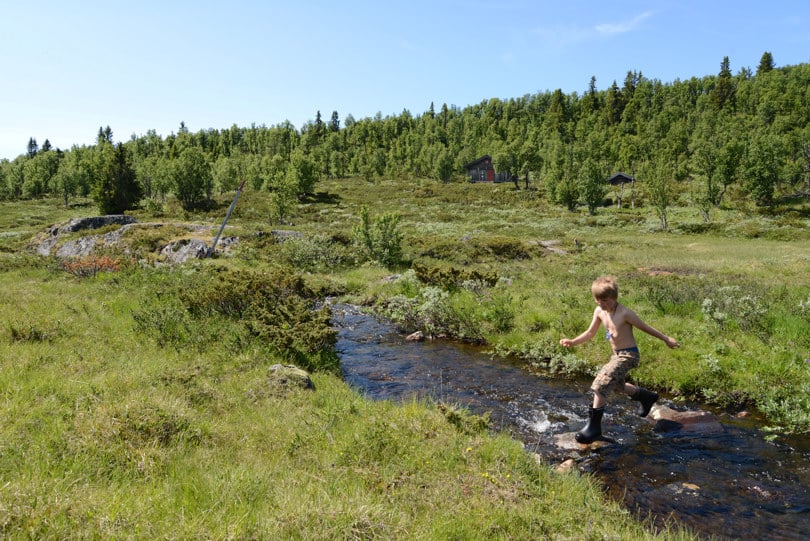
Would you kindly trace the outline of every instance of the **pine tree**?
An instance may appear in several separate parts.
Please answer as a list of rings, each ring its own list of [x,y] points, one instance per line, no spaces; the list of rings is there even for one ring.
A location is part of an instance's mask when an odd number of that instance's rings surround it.
[[[734,109],[736,89],[735,89],[730,68],[729,57],[727,55],[721,63],[721,68],[717,78],[717,83],[715,87],[713,97],[715,103],[720,110],[728,106]]]
[[[31,137],[29,140],[27,147],[27,154],[29,158],[33,158],[39,151],[39,147],[35,138]]]
[[[771,53],[766,51],[762,55],[756,74],[758,75],[769,72],[773,70],[775,66],[773,57]]]
[[[338,113],[336,110],[332,112],[331,118],[329,124],[329,132],[338,132],[340,129],[340,122]]]
[[[119,214],[135,207],[140,201],[142,197],[142,190],[140,185],[137,181],[135,171],[130,162],[123,144],[119,143],[115,148],[110,145],[102,145],[100,150],[101,154],[99,171],[100,175],[95,194],[95,199],[101,214]]]

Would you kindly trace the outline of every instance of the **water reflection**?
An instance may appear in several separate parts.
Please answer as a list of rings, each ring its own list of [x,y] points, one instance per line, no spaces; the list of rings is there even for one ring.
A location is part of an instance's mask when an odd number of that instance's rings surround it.
[[[602,427],[615,444],[587,454],[561,448],[555,443],[558,435],[580,429],[587,411],[586,391],[591,381],[562,381],[531,374],[518,363],[491,357],[478,348],[445,342],[407,343],[391,326],[363,314],[349,305],[336,305],[333,320],[339,332],[338,346],[345,380],[356,389],[375,399],[405,399],[413,397],[429,397],[468,408],[477,413],[490,412],[493,425],[521,440],[527,448],[555,462],[574,457],[580,468],[603,479],[606,492],[642,516],[650,516],[661,523],[672,518],[701,533],[724,539],[807,539],[810,531],[810,440],[807,436],[780,443],[765,442],[754,421],[720,416],[722,431],[708,433],[656,432],[651,421],[637,418],[629,401],[616,398],[608,407]]]

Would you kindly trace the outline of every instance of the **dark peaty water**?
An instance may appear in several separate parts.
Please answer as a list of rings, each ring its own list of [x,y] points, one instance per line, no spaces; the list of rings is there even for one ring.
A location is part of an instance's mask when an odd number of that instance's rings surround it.
[[[707,430],[671,430],[634,414],[634,403],[619,395],[611,397],[603,423],[604,434],[616,443],[597,449],[563,449],[556,443],[559,435],[581,429],[587,414],[589,380],[573,381],[545,378],[529,372],[519,363],[491,357],[479,348],[448,342],[406,342],[395,328],[347,305],[333,306],[333,322],[339,333],[338,347],[345,381],[370,398],[399,400],[414,397],[429,397],[465,407],[476,413],[490,412],[493,425],[523,442],[527,450],[539,453],[552,464],[573,457],[581,470],[601,478],[606,492],[643,517],[651,517],[658,525],[676,521],[703,535],[726,539],[810,540],[810,437],[799,437],[774,443],[765,440],[756,420],[718,414]],[[659,402],[674,409],[693,413],[701,409],[698,405],[675,405],[663,398]]]

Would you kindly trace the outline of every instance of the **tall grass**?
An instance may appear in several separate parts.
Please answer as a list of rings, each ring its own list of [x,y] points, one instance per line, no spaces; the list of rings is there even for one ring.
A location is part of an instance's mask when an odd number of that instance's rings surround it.
[[[175,342],[158,340],[159,333],[145,333],[136,316],[154,307],[154,293],[161,292],[167,307],[199,285],[184,271],[136,269],[78,277],[55,266],[47,269],[0,271],[0,295],[0,479],[0,533],[8,539],[105,538],[429,539],[648,538],[689,539],[689,535],[674,529],[655,536],[615,504],[602,501],[601,490],[586,476],[555,474],[550,467],[537,463],[515,440],[486,432],[486,425],[453,408],[438,408],[427,402],[371,402],[350,390],[328,370],[313,373],[314,389],[284,386],[269,376],[268,368],[286,358],[239,330],[226,314],[197,309],[183,312],[188,332]],[[232,339],[214,330],[222,324]]]
[[[92,276],[73,275],[53,260],[31,255],[32,241],[51,224],[93,212],[80,206],[63,209],[59,200],[0,204],[0,531],[8,538],[179,538],[644,539],[656,537],[614,503],[603,501],[600,490],[588,476],[558,475],[526,453],[518,443],[480,428],[486,423],[459,423],[458,411],[420,402],[399,405],[367,401],[348,389],[304,340],[312,320],[286,319],[269,304],[248,303],[235,312],[214,285],[216,276],[238,276],[243,284],[279,271],[302,281],[292,312],[327,294],[383,307],[398,299],[409,326],[431,325],[433,333],[486,342],[498,350],[545,362],[560,377],[592,371],[604,361],[605,345],[595,342],[562,352],[558,339],[585,329],[594,305],[588,290],[593,277],[610,273],[620,278],[621,300],[656,327],[677,338],[683,347],[672,352],[647,335],[637,336],[643,353],[636,380],[674,396],[697,397],[730,407],[760,407],[774,428],[805,432],[810,425],[808,395],[810,275],[807,231],[765,213],[740,216],[718,210],[709,229],[686,210],[672,209],[669,234],[659,231],[645,209],[599,209],[596,216],[552,208],[529,192],[498,186],[349,180],[323,182],[318,195],[300,206],[290,227],[303,235],[287,245],[270,234],[265,193],[245,193],[230,222],[241,238],[232,255],[172,269],[132,266],[104,269]],[[389,268],[360,258],[350,243],[364,207],[400,217],[401,262]],[[267,371],[272,364],[310,361],[315,390],[281,387]],[[132,243],[135,258],[153,262],[156,237]],[[299,341],[287,342],[277,325],[301,325]],[[214,226],[222,216],[211,212],[187,217]],[[134,212],[139,221],[166,220],[147,209]],[[691,536],[672,528],[658,537],[685,540]],[[542,248],[551,239],[563,253]]]

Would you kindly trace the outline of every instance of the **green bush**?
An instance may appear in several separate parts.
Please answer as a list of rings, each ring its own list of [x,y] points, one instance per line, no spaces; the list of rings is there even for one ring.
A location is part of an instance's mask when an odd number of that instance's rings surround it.
[[[282,252],[289,263],[295,268],[301,270],[332,270],[343,262],[341,251],[331,238],[325,235],[316,235],[309,237],[293,237],[285,241],[282,245]]]
[[[374,260],[389,268],[395,266],[401,262],[402,256],[402,234],[399,229],[400,216],[392,213],[386,213],[378,217],[372,222],[368,208],[364,205],[360,210],[361,224],[354,229],[355,240],[364,251],[367,258]]]
[[[440,287],[446,290],[454,290],[460,288],[465,282],[472,281],[480,281],[491,287],[497,283],[499,278],[497,274],[490,272],[486,272],[475,270],[460,269],[453,266],[437,265],[429,265],[418,262],[413,262],[412,268],[420,282],[427,285],[431,285]]]
[[[156,337],[161,346],[171,345],[176,348],[194,344],[199,348],[228,339],[237,347],[244,347],[243,340],[253,340],[287,358],[302,368],[313,371],[322,370],[335,373],[339,372],[339,359],[335,350],[336,332],[330,325],[331,312],[327,305],[316,306],[318,300],[300,276],[288,269],[278,269],[266,272],[221,269],[202,272],[191,280],[179,280],[165,291],[156,292],[155,298],[133,314],[138,330]]]
[[[475,249],[475,253],[480,257],[493,257],[498,260],[517,260],[528,259],[531,257],[529,252],[520,239],[510,237],[498,236],[493,236],[489,237],[484,237],[471,240],[471,243]]]

